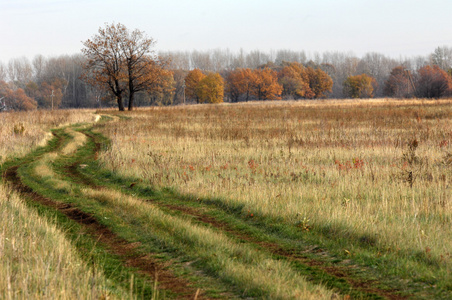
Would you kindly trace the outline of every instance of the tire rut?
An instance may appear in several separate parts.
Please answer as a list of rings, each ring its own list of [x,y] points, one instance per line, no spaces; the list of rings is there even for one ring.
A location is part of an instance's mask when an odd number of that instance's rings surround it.
[[[303,264],[308,266],[317,268],[334,277],[346,280],[350,286],[359,291],[370,294],[374,294],[392,300],[401,300],[410,298],[406,296],[398,295],[396,290],[380,289],[374,286],[375,281],[370,280],[366,281],[355,279],[350,274],[351,270],[344,267],[331,266],[322,261],[309,258],[298,251],[294,249],[289,250],[276,243],[266,242],[238,231],[229,224],[221,221],[213,217],[203,213],[196,209],[184,206],[175,205],[152,200],[143,200],[149,202],[161,207],[164,207],[170,210],[179,212],[194,217],[199,221],[229,234],[238,239],[257,245],[272,254],[283,257],[289,261]],[[76,167],[82,162],[78,161],[70,165],[67,169],[76,181],[90,187],[99,190],[107,187],[94,184],[91,179],[80,172]],[[96,143],[96,152],[101,150],[100,144]],[[86,135],[95,142],[94,135]]]
[[[182,206],[156,202],[158,201],[148,200],[147,202],[176,211],[195,217],[199,221],[232,235],[238,239],[254,244],[275,255],[281,256],[290,261],[295,262],[314,267],[323,271],[332,276],[346,280],[352,287],[360,291],[371,294],[375,294],[388,299],[395,300],[399,300],[408,299],[409,297],[396,294],[398,290],[390,290],[380,289],[373,286],[374,280],[364,281],[355,279],[350,276],[350,270],[344,267],[339,267],[328,265],[322,261],[308,258],[298,251],[294,249],[291,250],[285,249],[278,244],[264,241],[238,231],[228,224],[228,223],[220,221],[212,217],[202,213],[195,209]]]
[[[350,275],[351,270],[346,267],[331,266],[322,261],[309,258],[297,250],[293,249],[288,250],[276,243],[267,242],[246,234],[235,229],[229,224],[199,211],[194,208],[159,202],[152,200],[143,200],[173,211],[177,211],[193,217],[197,220],[229,234],[236,238],[256,245],[260,247],[264,250],[274,255],[280,256],[289,261],[300,263],[309,267],[313,267],[339,279],[343,279],[353,288],[364,293],[377,295],[391,300],[408,299],[409,297],[397,294],[398,290],[379,289],[373,284],[377,282],[371,280],[365,281],[354,278]],[[84,162],[82,160],[78,160],[69,165],[64,167],[71,178],[76,182],[97,190],[107,188],[93,183],[93,181],[78,170],[78,166]],[[75,220],[78,218],[84,222],[90,223],[93,218],[92,216],[82,216],[79,218],[80,213],[85,214],[71,207],[67,208],[68,212]],[[100,240],[108,245],[108,241],[117,239],[112,232],[105,227],[97,229],[99,237],[105,236],[106,241]],[[131,255],[130,250],[131,244],[124,241],[116,243],[124,246],[115,250],[121,256]],[[96,141],[95,137],[91,134],[84,132],[85,135],[95,143],[95,149],[93,154],[87,158],[97,158],[97,154],[101,149],[101,144]],[[146,261],[141,261],[142,257],[131,262],[133,267],[137,267],[146,263]],[[95,221],[96,226],[102,226]],[[161,275],[159,274],[159,281],[161,281]],[[102,230],[107,230],[103,234]],[[192,291],[191,295],[196,294]]]
[[[106,246],[109,252],[119,257],[123,262],[125,266],[136,268],[138,273],[146,275],[158,282],[159,288],[170,291],[178,295],[179,299],[192,299],[195,297],[198,299],[206,299],[200,290],[192,286],[191,283],[183,278],[175,276],[172,272],[167,269],[168,265],[161,262],[153,258],[151,253],[144,254],[135,250],[139,245],[139,243],[131,243],[115,234],[107,227],[99,223],[95,217],[68,203],[62,203],[43,196],[32,189],[23,183],[18,173],[19,166],[17,165],[8,168],[3,175],[4,179],[11,184],[14,190],[31,201],[38,203],[56,210],[60,212],[70,219],[83,226],[86,231],[97,241]]]

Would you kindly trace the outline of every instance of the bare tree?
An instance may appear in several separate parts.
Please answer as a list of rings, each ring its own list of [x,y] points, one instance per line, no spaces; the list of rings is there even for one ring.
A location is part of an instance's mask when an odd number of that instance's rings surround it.
[[[269,55],[265,53],[258,50],[254,50],[249,53],[246,57],[246,63],[248,68],[254,69],[258,68],[263,65],[267,64],[270,60],[270,59]]]
[[[6,81],[7,77],[7,69],[4,64],[0,62],[0,81]]]
[[[383,96],[384,92],[383,92],[386,80],[387,80],[390,74],[392,69],[396,67],[399,64],[395,61],[383,55],[378,53],[373,52],[371,53],[367,53],[360,61],[357,67],[357,72],[361,74],[366,74],[376,79],[377,87],[375,91],[374,90],[374,95],[378,97]]]
[[[5,111],[7,109],[6,106],[4,99],[6,97],[0,97],[0,112]]]
[[[162,59],[168,62],[168,68],[171,70],[186,70],[186,71],[191,69],[190,60],[190,52],[186,51],[165,51],[167,52],[160,51],[158,54]]]
[[[82,51],[86,58],[84,67],[86,71],[83,78],[88,83],[98,88],[110,91],[115,97],[120,111],[124,111],[123,95],[127,88],[126,82],[125,64],[125,56],[121,48],[121,38],[127,29],[122,24],[112,24],[98,30],[98,34],[83,43],[85,47]]]
[[[214,50],[213,50],[210,56],[211,63],[213,72],[218,72],[226,70],[228,70],[231,64],[230,53],[228,49],[224,50],[220,49],[216,49]]]
[[[443,47],[437,47],[434,51],[430,56],[431,64],[439,66],[442,69],[446,71],[452,68],[452,48],[450,48],[446,46],[441,46]]]
[[[246,55],[243,49],[240,49],[238,53],[234,55],[231,59],[231,66],[232,70],[234,70],[240,68],[246,68]]]
[[[191,65],[192,69],[199,69],[203,71],[209,71],[213,69],[210,57],[210,55],[209,51],[200,51],[194,50],[191,54]]]
[[[23,58],[18,58],[10,60],[8,64],[8,74],[9,80],[19,85],[25,84],[32,79],[33,71],[32,67],[29,61],[26,57],[21,57]]]
[[[130,31],[122,24],[112,24],[100,29],[97,35],[83,43],[85,47],[82,50],[86,58],[85,68],[86,72],[85,80],[90,83],[107,89],[115,95],[118,103],[119,110],[124,110],[123,99],[122,101],[123,93],[128,92],[128,109],[132,111],[134,103],[134,97],[137,92],[154,88],[159,84],[159,80],[164,78],[168,72],[163,68],[166,63],[157,57],[152,47],[156,44],[153,39],[146,36],[145,33],[137,29]]]
[[[34,80],[39,83],[42,79],[42,77],[46,67],[47,61],[43,55],[36,55],[33,59],[32,63],[33,67]]]

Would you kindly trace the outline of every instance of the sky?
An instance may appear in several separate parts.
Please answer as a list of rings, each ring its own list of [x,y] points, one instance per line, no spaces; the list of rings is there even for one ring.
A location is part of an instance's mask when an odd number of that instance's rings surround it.
[[[361,56],[368,52],[378,52],[394,58],[431,54],[437,46],[452,46],[451,0],[271,0],[70,0],[0,0],[0,62],[7,63],[10,59],[25,57],[31,60],[35,55],[53,56],[78,54],[83,47],[82,43],[96,34],[98,29],[114,22],[123,24],[130,29],[139,29],[157,41],[156,51],[228,49],[235,51],[242,49],[246,51],[259,50],[267,52],[273,50],[287,49],[297,51],[305,51],[309,54],[331,51],[348,52]]]

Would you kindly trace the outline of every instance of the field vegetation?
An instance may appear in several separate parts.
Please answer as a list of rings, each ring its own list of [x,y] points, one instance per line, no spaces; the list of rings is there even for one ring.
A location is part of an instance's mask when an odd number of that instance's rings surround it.
[[[31,150],[39,146],[44,146],[52,136],[50,129],[61,126],[77,123],[82,123],[86,122],[91,123],[95,121],[97,117],[93,114],[95,110],[64,110],[52,111],[40,110],[32,113],[28,112],[5,112],[0,114],[0,164],[9,158],[23,156]]]
[[[3,298],[175,298],[194,299],[217,298],[320,299],[400,299],[449,298],[451,294],[452,209],[450,187],[452,175],[452,100],[391,100],[362,100],[279,102],[155,107],[126,112],[110,110],[19,113],[0,114],[3,157],[1,163],[3,178],[0,188],[3,229],[0,233],[0,282]]]
[[[29,207],[9,185],[2,182],[0,188],[0,299],[113,299],[128,298],[129,294],[123,290],[119,289],[108,279],[103,275],[102,271],[91,263],[84,261],[64,232],[56,224],[56,217],[54,213],[44,216],[36,211],[37,207]],[[40,111],[32,113],[17,112],[0,114],[0,165],[7,160],[16,157],[21,157],[39,146],[44,146],[51,137],[50,128],[81,122],[92,122],[97,119],[92,110],[62,110],[53,112],[47,111]]]
[[[331,249],[334,254],[361,263],[388,276],[395,276],[411,282],[434,283],[424,288],[442,287],[450,290],[451,274],[451,203],[450,199],[451,167],[451,113],[449,101],[376,101],[356,101],[258,104],[154,108],[129,114],[133,121],[123,120],[105,128],[102,132],[112,140],[111,148],[100,156],[103,165],[122,175],[137,178],[145,183],[159,188],[170,187],[183,194],[189,194],[198,199],[211,199],[219,205],[234,209],[244,218],[252,218],[299,228],[302,238]]]

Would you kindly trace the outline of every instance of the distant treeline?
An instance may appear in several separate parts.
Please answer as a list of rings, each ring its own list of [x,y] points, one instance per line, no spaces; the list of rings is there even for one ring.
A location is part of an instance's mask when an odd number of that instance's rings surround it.
[[[169,62],[166,67],[170,72],[171,76],[165,80],[165,86],[152,92],[140,92],[136,97],[135,106],[156,105],[174,105],[182,103],[215,102],[206,91],[219,94],[213,89],[219,86],[222,90],[221,101],[228,102],[273,99],[302,99],[325,98],[374,97],[419,97],[438,98],[450,95],[452,86],[452,48],[445,46],[435,49],[431,55],[396,59],[377,53],[369,53],[359,58],[351,53],[335,52],[320,53],[309,56],[303,51],[282,50],[267,52],[257,50],[249,52],[241,51],[236,52],[220,49],[205,51],[167,51],[158,53],[161,60]],[[79,54],[70,56],[46,57],[38,55],[30,61],[26,58],[15,58],[6,63],[0,63],[0,97],[8,109],[61,108],[95,107],[115,105],[114,98],[106,92],[89,85],[82,80],[84,55]],[[205,76],[210,78],[205,80],[203,89],[196,86]]]

